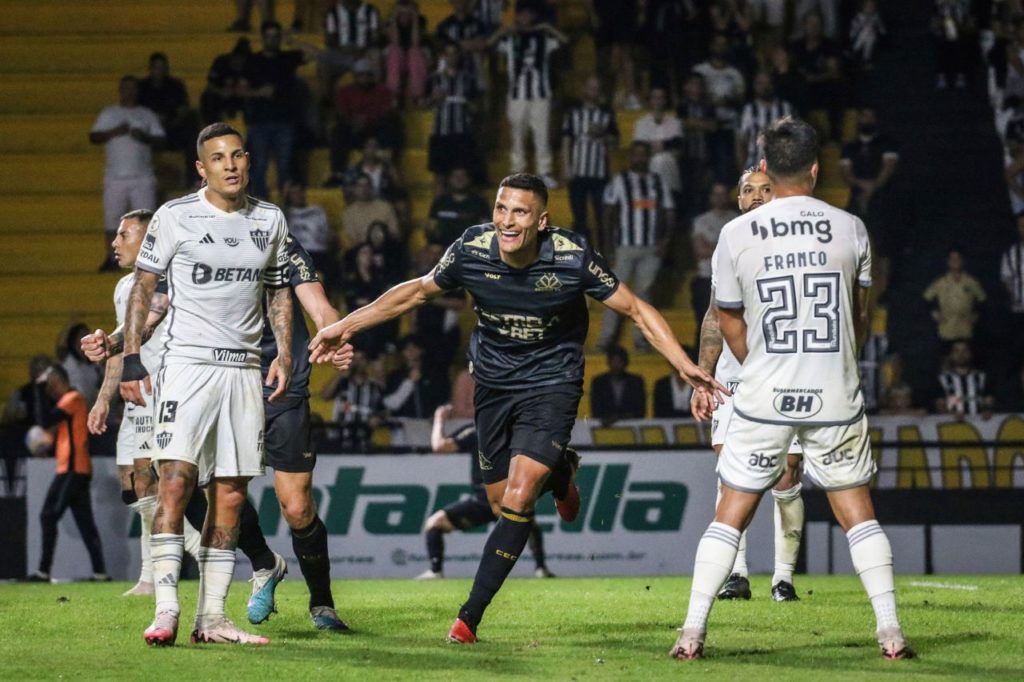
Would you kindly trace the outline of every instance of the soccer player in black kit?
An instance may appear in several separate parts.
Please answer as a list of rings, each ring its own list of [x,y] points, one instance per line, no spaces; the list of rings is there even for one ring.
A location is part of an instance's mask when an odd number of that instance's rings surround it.
[[[348,366],[347,341],[359,332],[400,316],[444,292],[462,287],[473,296],[478,320],[467,353],[476,385],[474,399],[480,463],[489,500],[498,519],[486,543],[472,589],[449,633],[449,642],[468,644],[476,642],[476,632],[484,612],[518,559],[530,535],[536,499],[550,489],[562,519],[574,519],[579,510],[579,495],[575,485],[575,464],[565,455],[582,393],[584,370],[583,344],[589,327],[585,293],[634,321],[648,340],[697,391],[725,393],[725,389],[687,357],[662,315],[620,283],[603,257],[580,235],[549,225],[547,190],[541,177],[517,173],[501,181],[493,210],[493,222],[471,227],[448,250],[430,274],[395,286],[373,302],[320,331],[310,344],[312,362],[333,361],[337,368]]]

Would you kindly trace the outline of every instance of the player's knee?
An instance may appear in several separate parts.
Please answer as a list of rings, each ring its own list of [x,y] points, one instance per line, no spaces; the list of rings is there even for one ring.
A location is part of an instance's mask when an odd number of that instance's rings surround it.
[[[307,528],[312,522],[315,515],[315,506],[312,500],[301,497],[297,499],[291,499],[281,502],[281,509],[286,521],[290,528]]]
[[[509,485],[506,489],[496,513],[500,514],[501,507],[523,511],[532,511],[535,503],[535,495],[532,486],[522,485]]]
[[[426,531],[435,530],[439,530],[446,533],[454,530],[454,527],[444,510],[439,510],[430,516],[427,520],[424,529]]]

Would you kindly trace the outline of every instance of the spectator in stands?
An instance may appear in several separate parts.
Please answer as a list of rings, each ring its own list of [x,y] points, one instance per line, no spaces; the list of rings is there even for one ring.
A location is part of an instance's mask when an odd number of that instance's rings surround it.
[[[456,166],[448,174],[448,191],[434,199],[430,208],[430,217],[427,229],[427,237],[429,241],[446,247],[460,237],[468,227],[491,221],[491,205],[472,190],[469,174],[465,168]]]
[[[384,405],[394,417],[423,419],[431,416],[436,408],[446,403],[449,393],[449,383],[447,379],[447,367],[437,367],[424,354],[424,344],[414,335],[408,335],[402,339],[400,347],[403,366],[388,374],[383,400]]]
[[[156,114],[138,103],[138,80],[133,76],[123,76],[119,85],[119,103],[104,108],[97,117],[89,134],[90,144],[104,145],[106,161],[104,176],[104,245],[107,256],[100,268],[101,273],[120,270],[111,248],[122,215],[131,210],[157,207],[157,187],[152,162],[152,148],[162,143],[165,133]]]
[[[601,249],[601,242],[589,233],[588,204],[592,207],[596,224],[600,223],[602,215],[602,195],[610,174],[609,155],[618,144],[619,134],[615,112],[601,103],[601,81],[595,76],[589,76],[583,82],[580,92],[580,101],[565,112],[561,131],[562,145],[563,177],[567,183],[572,219],[572,229],[584,235],[596,248]]]
[[[485,30],[485,35],[491,36],[500,29],[502,24],[502,19],[507,2],[507,0],[478,0],[474,12],[474,16],[479,19]]]
[[[969,3],[958,0],[936,0],[936,13],[932,19],[931,26],[937,52],[936,71],[936,87],[941,90],[953,84],[958,88],[965,88],[975,42],[972,38],[975,31]],[[1015,67],[1021,62],[1018,56],[1015,61],[1011,61],[1011,68]]]
[[[749,0],[752,12],[752,29],[755,45],[762,55],[767,55],[784,42],[784,37],[787,8],[787,0]]]
[[[625,282],[642,299],[649,300],[651,288],[660,268],[661,261],[669,238],[667,227],[674,224],[674,204],[671,195],[664,187],[659,177],[649,170],[651,153],[650,144],[635,140],[630,146],[630,166],[628,170],[614,176],[607,186],[603,199],[607,239],[606,246],[614,245],[614,268],[621,282]],[[611,347],[617,338],[621,317],[609,309],[603,316],[598,345],[606,349]],[[641,354],[651,350],[639,328],[633,327],[634,349]]]
[[[384,274],[374,267],[374,253],[371,244],[363,242],[346,253],[346,266],[343,272],[344,291],[347,310],[350,313],[370,303],[386,291],[390,284],[385,279]],[[355,348],[375,355],[393,350],[398,332],[398,325],[396,321],[374,327],[359,334],[351,341]]]
[[[441,58],[450,61],[450,57],[443,52],[448,43],[456,43],[460,57],[458,68],[468,73],[471,81],[479,91],[484,88],[482,61],[487,45],[487,38],[496,28],[485,25],[481,18],[473,13],[474,0],[450,0],[454,12],[438,24],[435,34],[442,53]]]
[[[433,126],[428,145],[428,168],[434,175],[434,192],[439,195],[443,190],[445,178],[456,168],[468,170],[472,178],[480,185],[485,178],[484,165],[479,152],[474,132],[473,111],[480,93],[473,73],[462,67],[465,58],[456,42],[449,41],[443,45],[437,71],[429,79],[426,100],[434,110]]]
[[[703,206],[709,182],[709,164],[708,137],[717,127],[715,109],[707,100],[704,88],[704,80],[700,75],[691,73],[686,79],[683,89],[683,99],[677,112],[682,125],[683,134],[680,173],[683,190],[684,203],[680,208],[681,215],[690,216],[695,215]]]
[[[366,68],[375,78],[379,76],[380,15],[376,6],[362,0],[339,0],[326,12],[324,48],[318,55],[317,68],[321,99],[329,102],[337,79],[349,71],[356,71],[356,65]]]
[[[773,90],[777,96],[793,105],[798,112],[805,112],[807,108],[807,83],[803,75],[793,62],[792,55],[785,47],[779,46],[771,51],[771,70]]]
[[[52,365],[37,378],[37,382],[45,387],[45,392],[56,405],[44,413],[37,415],[37,425],[47,429],[56,429],[54,452],[56,463],[56,474],[46,495],[40,515],[42,531],[42,550],[38,569],[28,580],[36,582],[49,582],[58,533],[58,522],[70,507],[80,535],[90,555],[94,581],[108,581],[99,533],[93,516],[90,491],[92,474],[92,465],[88,445],[88,430],[87,426],[88,408],[82,394],[73,388],[66,372],[60,365]]]
[[[353,356],[351,364],[346,373],[335,373],[331,380],[321,390],[320,397],[325,400],[333,400],[332,421],[340,425],[343,450],[349,452],[364,452],[370,450],[372,431],[383,424],[384,408],[382,401],[383,387],[372,379],[369,372],[369,365],[366,352],[358,349]]]
[[[244,79],[246,62],[252,53],[249,39],[240,37],[231,52],[220,55],[215,58],[207,74],[207,86],[200,98],[200,115],[202,126],[235,117],[244,108],[244,100],[241,89],[241,83]]]
[[[653,88],[649,95],[651,111],[637,120],[634,126],[633,141],[647,142],[651,150],[650,168],[660,179],[664,186],[673,197],[682,189],[679,164],[683,132],[682,123],[668,108],[668,97],[666,91],[658,88]]]
[[[700,4],[694,0],[656,0],[647,8],[643,39],[650,51],[650,87],[663,89],[668,93],[670,101],[680,101],[680,87],[686,74],[699,57],[699,51],[703,46]]]
[[[1004,351],[1014,363],[1024,360],[1024,214],[1019,214],[1016,219],[1018,239],[1002,256],[1000,266],[1000,279],[1008,294],[1009,314],[1007,321],[1007,346]]]
[[[719,236],[724,225],[739,215],[732,205],[728,186],[717,182],[712,187],[708,196],[709,209],[695,218],[691,235],[694,255],[697,263],[697,271],[691,282],[691,298],[698,329],[697,333],[699,342],[699,328],[709,305],[711,289],[711,258],[717,245]]]
[[[669,373],[665,376],[658,379],[654,384],[653,399],[654,417],[660,419],[687,418],[691,417],[690,400],[694,389],[681,379],[678,372],[669,365]],[[689,355],[692,351],[692,347],[683,348]]]
[[[640,111],[642,105],[637,93],[634,60],[635,45],[639,37],[639,0],[593,0],[593,8],[594,40],[600,72],[611,77],[613,97],[616,106],[632,111]]]
[[[1007,63],[1007,72],[1005,86],[1005,92],[1006,96],[1024,97],[1024,18],[1017,18],[1013,24],[1013,30],[1012,39],[1006,47],[1005,54],[1005,59]],[[945,79],[948,84],[948,78]]]
[[[299,183],[293,183],[286,188],[284,195],[284,207],[287,224],[291,234],[311,256],[316,267],[323,275],[321,279],[329,292],[333,293],[339,284],[340,272],[338,265],[338,238],[330,226],[326,211],[321,205],[307,203],[306,186]]]
[[[247,33],[251,30],[250,18],[253,4],[253,0],[236,0],[237,14],[235,21],[228,27],[228,31]],[[266,23],[274,20],[275,12],[275,0],[256,0],[256,4],[258,8],[261,18],[261,22]]]
[[[91,333],[90,328],[82,322],[76,321],[70,321],[58,338],[55,353],[58,360],[68,376],[72,386],[82,394],[86,401],[87,406],[91,408],[97,396],[102,378],[101,368],[89,360],[82,351],[80,345],[80,339]]]
[[[405,187],[400,171],[395,163],[392,150],[382,147],[376,136],[367,136],[363,142],[361,159],[349,169],[345,183],[348,187],[363,173],[372,180],[374,195],[392,204],[399,219],[399,224],[403,229],[409,226],[409,195]]]
[[[840,172],[844,182],[849,186],[850,192],[847,210],[864,219],[876,250],[882,257],[889,254],[894,236],[890,234],[888,197],[885,188],[896,171],[899,160],[899,148],[894,140],[879,132],[876,113],[873,108],[866,107],[859,110],[857,116],[857,139],[843,145],[840,160]]]
[[[745,79],[738,69],[729,62],[730,45],[726,35],[716,34],[712,39],[710,45],[710,56],[708,60],[694,67],[693,71],[703,77],[711,103],[715,106],[717,123],[717,128],[708,135],[711,162],[716,181],[729,184],[733,182],[738,170],[735,163],[735,133],[739,108],[742,103],[745,92]]]
[[[757,166],[763,155],[757,138],[765,128],[780,118],[793,115],[794,111],[790,103],[775,96],[773,89],[771,75],[766,72],[759,72],[754,79],[754,96],[744,107],[741,114],[736,144],[736,162],[741,169]]]
[[[646,391],[642,376],[626,372],[629,362],[629,356],[626,350],[620,346],[610,346],[606,352],[608,371],[593,378],[590,391],[591,416],[601,421],[606,426],[623,419],[643,419],[646,414]]]
[[[330,137],[330,154],[332,175],[326,186],[338,186],[344,183],[349,153],[353,148],[362,147],[366,138],[370,136],[376,137],[381,147],[392,150],[392,158],[399,159],[404,136],[401,119],[395,107],[394,94],[385,86],[378,83],[369,60],[361,60],[354,65],[354,82],[339,88],[335,100],[336,121]]]
[[[195,113],[190,108],[187,90],[184,81],[171,76],[168,58],[164,53],[156,52],[149,56],[149,75],[139,81],[139,103],[156,113],[165,132],[164,148],[180,152],[184,155],[184,179],[187,186],[192,186],[198,183],[199,177],[195,167],[197,157],[195,140],[198,134],[198,127]]]
[[[873,59],[877,49],[887,32],[884,22],[877,8],[877,0],[861,0],[859,11],[852,20],[849,34],[850,40],[850,54],[857,65],[864,70],[871,70],[873,66]]]
[[[347,203],[342,213],[342,236],[346,244],[354,246],[365,242],[370,224],[379,221],[385,223],[392,238],[397,241],[402,240],[397,214],[390,203],[376,196],[371,177],[361,173],[349,188]]]
[[[812,15],[817,16],[822,24],[822,32],[824,36],[833,41],[839,38],[839,0],[797,0],[794,6],[793,18],[794,30],[793,37],[797,39],[805,37],[808,31],[807,18]]]
[[[259,198],[269,198],[266,176],[272,154],[276,165],[278,189],[283,189],[291,181],[292,161],[296,140],[296,129],[305,104],[298,100],[297,70],[306,60],[304,53],[299,50],[281,50],[283,30],[277,22],[266,22],[261,29],[263,50],[248,57],[242,87],[245,98],[245,117],[247,128],[247,148],[251,158],[249,192]]]
[[[726,37],[729,47],[729,61],[743,73],[751,73],[755,70],[757,63],[751,48],[752,42],[753,13],[750,4],[744,0],[713,0],[708,9],[711,34],[720,34]]]
[[[424,46],[427,36],[426,19],[419,11],[415,0],[397,0],[386,26],[388,41],[386,53],[386,83],[389,89],[402,101],[403,92],[408,103],[419,102],[425,91],[428,66]]]
[[[510,169],[512,173],[526,171],[526,157],[525,144],[528,129],[533,139],[536,169],[550,189],[558,185],[553,176],[552,151],[549,142],[552,91],[551,82],[551,54],[569,41],[565,35],[549,24],[536,22],[535,6],[526,2],[517,4],[514,26],[500,29],[490,37],[488,44],[495,47],[505,58],[509,74],[509,89],[507,105],[507,115],[510,126],[511,147],[510,152]]]
[[[811,12],[804,20],[804,36],[792,45],[793,62],[807,84],[807,109],[812,110],[823,110],[827,112],[829,121],[829,135],[833,141],[840,142],[842,135],[842,117],[845,104],[840,67],[840,51],[836,43],[824,35],[821,15]]]
[[[877,332],[871,331],[862,348],[858,362],[858,367],[861,378],[861,389],[866,413],[875,414],[880,409],[884,392],[884,367],[888,357],[889,341],[885,332]]]
[[[981,416],[986,419],[990,417],[994,406],[994,400],[988,388],[986,374],[973,365],[973,356],[969,342],[965,340],[958,340],[952,343],[944,368],[938,375],[938,382],[942,390],[942,397],[936,401],[936,411],[962,418],[966,416]]]
[[[922,416],[927,413],[923,408],[915,407],[913,397],[913,391],[911,386],[903,377],[903,361],[899,355],[893,355],[889,362],[889,379],[887,387],[883,388],[881,401],[882,407],[880,414],[885,415],[908,416]]]
[[[34,355],[28,365],[29,381],[15,389],[4,405],[0,423],[3,429],[2,445],[7,465],[8,480],[14,465],[9,461],[18,457],[26,457],[30,454],[24,446],[24,438],[29,428],[36,423],[36,415],[44,413],[47,409],[48,398],[36,381],[53,362],[47,355]]]
[[[405,246],[400,242],[392,238],[385,223],[380,221],[372,222],[367,231],[367,241],[372,250],[372,266],[380,275],[388,287],[405,280],[407,273],[407,255]]]
[[[433,365],[446,371],[450,368],[461,340],[459,321],[460,312],[465,308],[465,293],[459,288],[430,299],[423,305],[416,308],[413,315],[412,331],[422,343],[426,358]],[[430,244],[417,254],[415,274],[421,276],[430,272],[440,260],[444,253],[444,247],[439,244]]]
[[[956,246],[948,251],[947,264],[948,269],[945,274],[931,283],[923,294],[924,299],[933,305],[932,317],[936,321],[939,339],[948,344],[958,340],[968,340],[972,338],[975,323],[978,316],[976,308],[986,300],[986,294],[978,281],[964,270],[962,251]]]

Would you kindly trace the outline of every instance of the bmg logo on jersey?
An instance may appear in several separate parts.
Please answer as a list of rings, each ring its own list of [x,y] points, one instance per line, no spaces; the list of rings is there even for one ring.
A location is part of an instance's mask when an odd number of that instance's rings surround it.
[[[820,412],[823,406],[823,401],[818,393],[801,391],[793,392],[779,391],[773,402],[774,409],[783,416],[794,419],[806,419],[814,416]]]
[[[770,227],[762,226],[755,220],[751,222],[752,236],[760,236],[761,240],[766,240],[770,237],[780,238],[790,236],[817,236],[817,240],[822,243],[829,243],[832,239],[832,226],[828,219],[815,221],[807,220],[777,221],[773,216],[770,220]]]

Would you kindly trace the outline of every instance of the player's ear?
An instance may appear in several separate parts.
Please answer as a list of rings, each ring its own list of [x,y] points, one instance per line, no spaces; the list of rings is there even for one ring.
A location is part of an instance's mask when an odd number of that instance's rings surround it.
[[[205,168],[201,160],[196,160],[195,163],[196,170],[200,177],[205,180],[206,176]]]
[[[816,161],[810,168],[810,172],[812,183],[811,181],[812,189],[816,184],[817,180],[819,171],[819,166]]]
[[[545,231],[549,223],[549,213],[545,210],[540,214],[538,222],[538,231]]]

